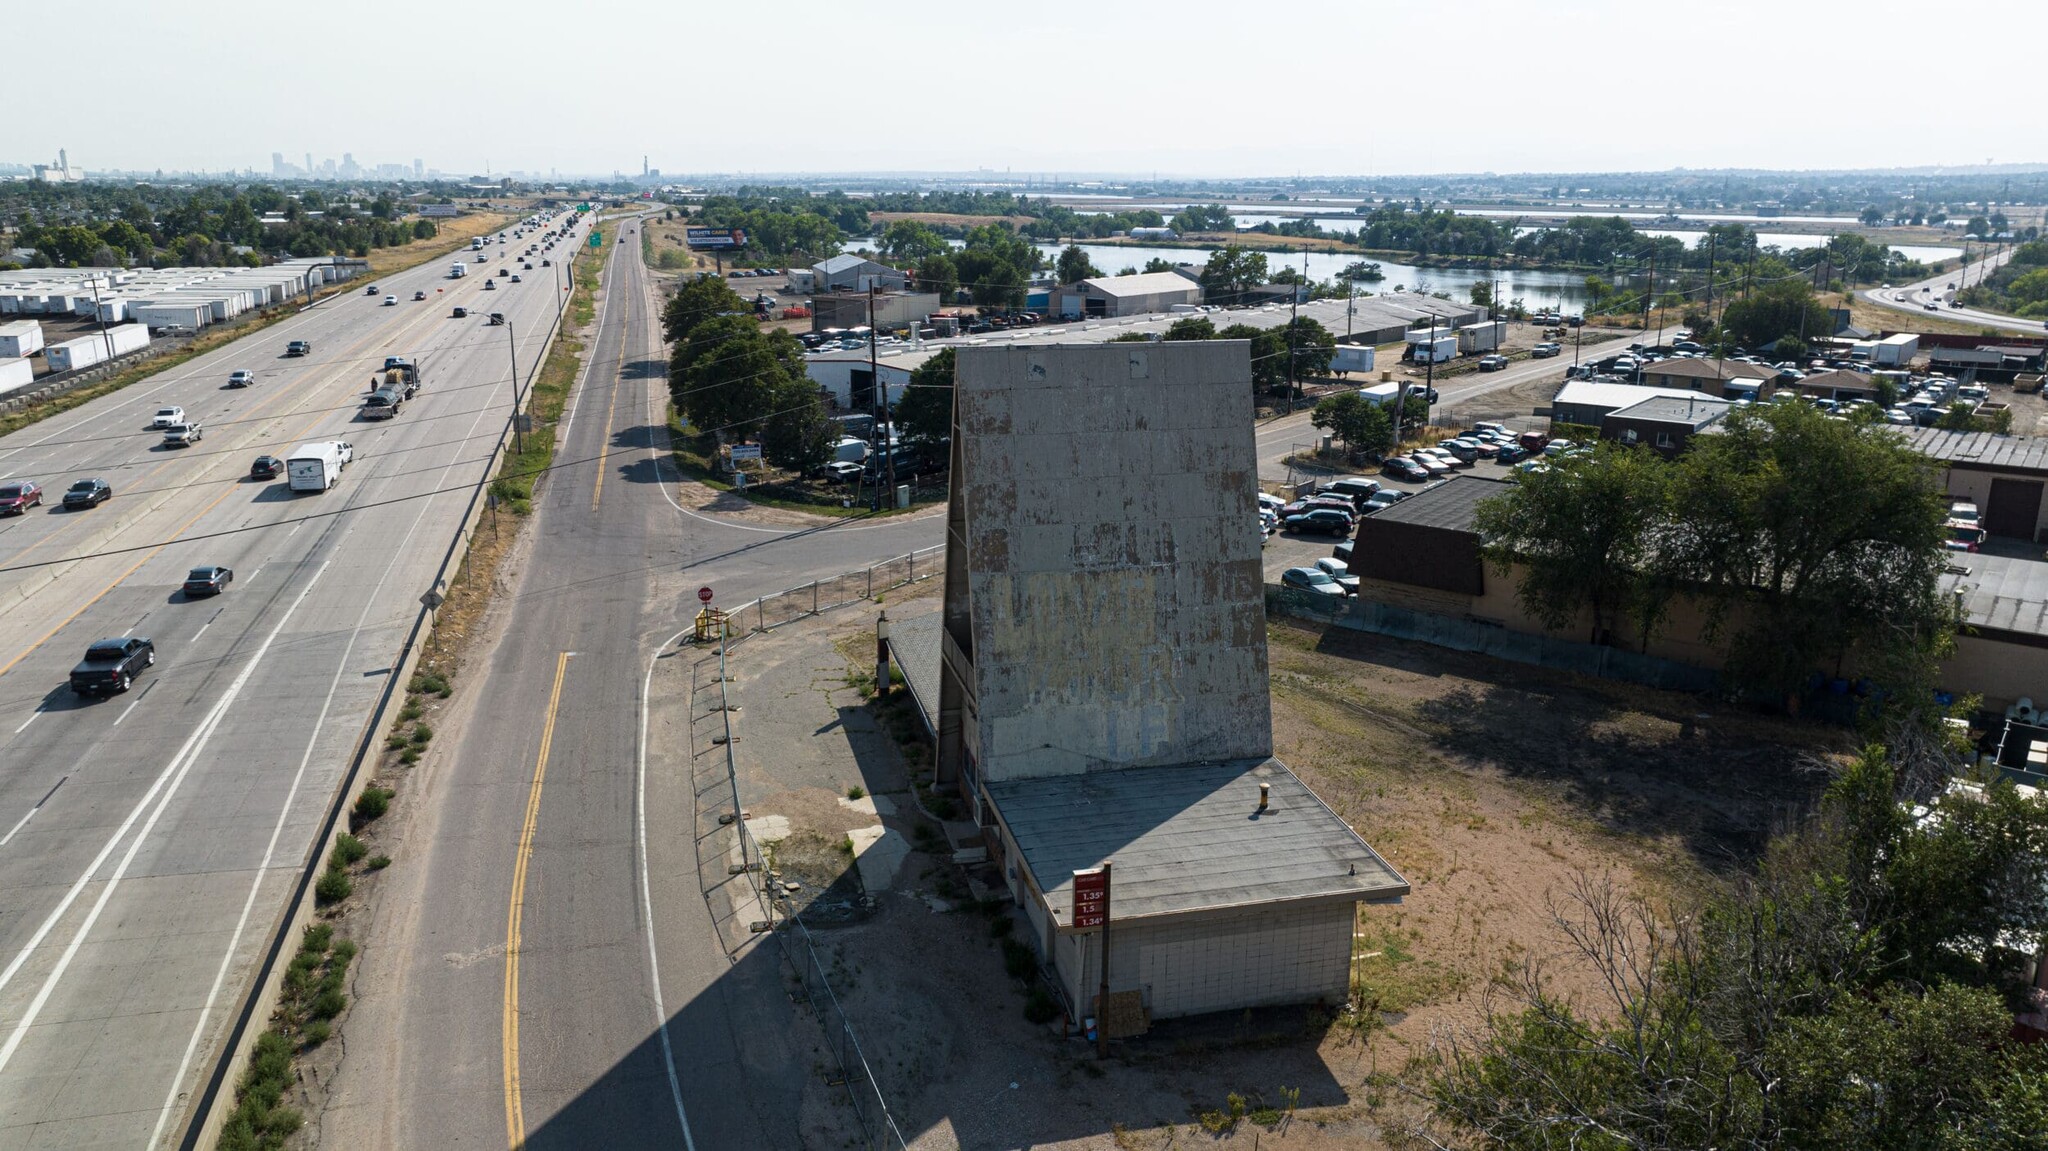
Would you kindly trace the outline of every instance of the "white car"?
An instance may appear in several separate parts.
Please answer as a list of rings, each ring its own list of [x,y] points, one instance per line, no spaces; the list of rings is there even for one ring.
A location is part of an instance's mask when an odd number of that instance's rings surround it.
[[[155,429],[165,429],[176,425],[185,423],[185,413],[181,406],[172,405],[159,408],[155,415],[151,426]]]
[[[228,379],[227,386],[231,388],[243,388],[253,385],[255,381],[253,372],[246,370],[236,370],[231,373]]]
[[[385,295],[383,298],[383,306],[395,306],[398,302],[396,295]]]

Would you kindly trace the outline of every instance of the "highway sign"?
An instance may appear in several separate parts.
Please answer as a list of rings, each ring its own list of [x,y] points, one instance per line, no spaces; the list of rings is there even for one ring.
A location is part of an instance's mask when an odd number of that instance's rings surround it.
[[[603,242],[603,238],[601,233],[593,231],[589,239],[589,246],[595,248],[601,247]]]
[[[697,595],[701,602],[708,604],[713,598],[713,589],[707,586],[698,588]]]
[[[436,609],[445,602],[444,597],[437,592],[430,590],[420,597],[421,604],[430,610]]]

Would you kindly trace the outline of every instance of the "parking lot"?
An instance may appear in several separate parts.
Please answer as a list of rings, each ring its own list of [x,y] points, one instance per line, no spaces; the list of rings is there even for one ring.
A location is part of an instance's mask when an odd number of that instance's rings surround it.
[[[1263,551],[1265,575],[1268,583],[1278,583],[1283,570],[1292,567],[1312,567],[1317,559],[1332,556],[1335,545],[1345,537],[1317,534],[1298,535],[1283,531],[1268,537]],[[1363,474],[1384,488],[1415,493],[1446,481],[1449,477],[1424,483],[1400,480],[1374,470]],[[1514,474],[1514,468],[1487,460],[1479,460],[1470,466],[1458,468],[1454,475],[1473,475],[1495,479],[1507,479]],[[1266,485],[1267,489],[1279,494],[1276,485]]]

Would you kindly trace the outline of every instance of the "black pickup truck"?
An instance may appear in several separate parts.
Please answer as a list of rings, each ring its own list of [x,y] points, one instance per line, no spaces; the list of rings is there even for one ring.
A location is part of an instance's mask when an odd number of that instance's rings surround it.
[[[96,641],[89,646],[83,661],[72,670],[70,680],[71,689],[79,695],[110,694],[127,691],[136,675],[155,662],[155,653],[152,641],[142,637],[115,637]]]

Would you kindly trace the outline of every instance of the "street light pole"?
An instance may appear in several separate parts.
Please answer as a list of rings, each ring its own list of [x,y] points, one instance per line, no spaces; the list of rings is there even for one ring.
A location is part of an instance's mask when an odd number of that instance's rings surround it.
[[[521,391],[516,359],[516,344],[513,324],[509,321],[505,324],[507,328],[508,342],[508,353],[510,360],[514,398],[512,418],[515,438],[515,452],[523,456],[523,437],[520,425],[522,415],[521,408]]]

